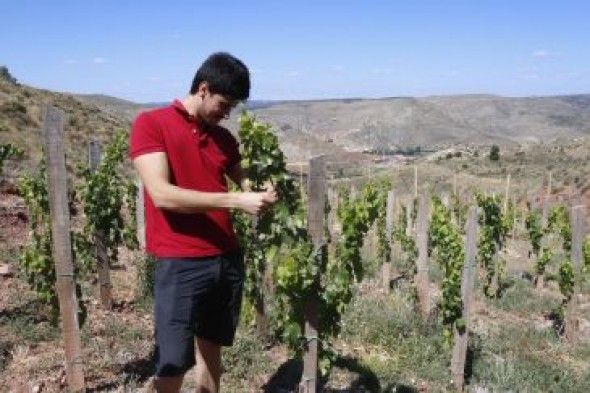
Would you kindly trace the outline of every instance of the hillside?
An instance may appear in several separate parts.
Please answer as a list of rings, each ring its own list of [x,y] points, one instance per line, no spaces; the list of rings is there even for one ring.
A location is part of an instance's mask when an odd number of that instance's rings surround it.
[[[394,98],[375,100],[351,100],[304,102],[288,102],[255,111],[261,119],[274,123],[285,133],[297,130],[324,140],[331,140],[347,149],[395,148],[400,146],[445,147],[456,144],[488,144],[513,145],[546,142],[562,137],[572,137],[590,134],[590,95],[525,98],[512,98],[476,95],[420,98]]]
[[[250,108],[258,119],[275,125],[280,143],[289,161],[303,161],[316,154],[329,154],[345,159],[350,151],[357,152],[365,150],[390,150],[419,146],[423,149],[440,150],[452,147],[499,144],[504,147],[515,147],[551,143],[558,140],[590,135],[590,95],[577,95],[546,97],[512,98],[486,95],[467,95],[418,98],[350,99],[307,101],[254,101]],[[102,95],[73,95],[42,90],[0,79],[0,143],[12,142],[26,149],[33,162],[39,158],[42,104],[49,102],[65,111],[68,116],[67,134],[72,156],[77,160],[85,156],[84,147],[91,138],[106,141],[115,129],[128,128],[133,118],[142,110],[155,104],[140,104]],[[224,125],[236,133],[238,109]]]
[[[44,105],[48,103],[64,111],[67,116],[65,133],[67,142],[66,149],[70,165],[81,160],[86,160],[86,147],[89,140],[96,139],[105,143],[116,130],[129,128],[129,121],[115,111],[105,111],[92,102],[83,102],[72,95],[37,89],[24,85],[0,79],[0,144],[12,143],[24,149],[26,156],[23,162],[25,166],[36,166],[41,158],[42,141],[41,136],[42,118]]]
[[[89,105],[97,107],[106,112],[122,118],[128,121],[132,121],[139,112],[149,107],[158,106],[155,104],[139,104],[114,97],[97,94],[88,95],[76,94],[73,97]]]
[[[547,244],[557,252],[546,268],[544,287],[538,288],[533,279],[537,269],[526,226],[524,203],[541,201],[548,173],[552,173],[552,192],[556,200],[571,201],[578,190],[583,193],[581,202],[590,207],[590,139],[570,136],[587,134],[588,96],[518,99],[479,96],[415,99],[353,100],[277,103],[255,110],[258,117],[276,124],[279,139],[291,162],[319,153],[338,155],[339,163],[328,163],[329,190],[359,189],[367,180],[391,180],[397,202],[411,202],[416,179],[419,195],[456,189],[464,204],[457,207],[455,221],[470,204],[467,193],[474,190],[503,196],[508,183],[510,195],[519,207],[497,265],[498,295],[490,299],[483,295],[484,270],[478,271],[470,319],[466,391],[588,392],[590,384],[590,281],[584,284],[576,301],[579,312],[577,340],[565,340],[558,312],[563,300],[559,278],[568,253],[560,251],[562,239],[550,234]],[[377,232],[370,230],[361,251],[364,279],[359,283],[350,282],[353,300],[343,311],[340,335],[333,342],[335,365],[322,379],[321,392],[452,392],[449,370],[450,348],[443,341],[440,302],[446,277],[435,252],[428,267],[431,311],[427,319],[417,313],[415,281],[402,273],[415,266],[412,257],[394,246],[391,268],[400,274],[383,284]],[[19,257],[29,238],[28,214],[19,196],[0,187],[0,276],[0,384],[5,392],[66,392],[62,330],[50,325],[47,310],[23,279]],[[110,266],[114,309],[105,311],[99,304],[95,274],[79,276],[88,319],[82,330],[82,359],[88,392],[145,392],[153,372],[153,304],[145,292],[147,281],[145,253],[120,248],[119,259]],[[131,117],[145,106],[105,96],[77,96],[40,90],[9,82],[0,82],[0,143],[15,143],[30,152],[26,165],[35,166],[40,156],[41,109],[47,101],[68,113],[68,152],[70,165],[86,157],[86,142],[96,136],[105,143],[115,129],[128,128]],[[221,392],[297,392],[303,366],[279,339],[268,340],[254,332],[252,301],[245,306],[234,346],[223,349],[224,369]],[[425,155],[413,165],[398,165],[393,157],[346,152],[342,146],[358,151],[376,142],[386,148],[391,123],[422,131],[398,137],[411,145],[420,138],[436,147],[456,141],[454,146]],[[326,227],[335,246],[344,238],[335,208],[343,202],[332,200]],[[399,205],[391,219],[395,225],[404,228],[407,217]],[[491,161],[488,154],[490,142],[502,144],[499,160]],[[367,115],[370,124],[358,131],[356,121]],[[186,388],[195,388],[193,375],[186,378]],[[273,303],[268,301],[270,320],[275,320]],[[226,125],[235,129],[237,111]]]
[[[316,153],[341,154],[345,151],[381,150],[420,146],[427,149],[443,149],[453,146],[497,144],[508,147],[556,142],[560,139],[586,136],[590,134],[590,94],[547,97],[535,97],[515,98],[486,95],[448,96],[420,98],[348,99],[308,101],[256,101],[248,106],[260,120],[274,124],[283,149],[291,161],[303,161]],[[88,101],[104,109],[117,111],[130,119],[145,106],[114,99],[109,100],[104,97],[87,97]],[[232,131],[237,131],[237,121],[238,109],[225,124]]]

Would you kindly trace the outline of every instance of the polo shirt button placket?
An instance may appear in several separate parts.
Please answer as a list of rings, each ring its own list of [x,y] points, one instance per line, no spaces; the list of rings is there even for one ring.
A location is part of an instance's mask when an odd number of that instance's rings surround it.
[[[196,139],[197,145],[200,147],[206,147],[208,143],[207,142],[206,136],[202,134],[199,134],[196,128],[194,130],[193,128],[193,133]]]

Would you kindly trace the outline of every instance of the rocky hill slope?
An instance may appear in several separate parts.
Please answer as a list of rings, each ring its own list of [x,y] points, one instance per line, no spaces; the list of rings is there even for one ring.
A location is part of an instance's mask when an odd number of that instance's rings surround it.
[[[558,139],[580,137],[590,135],[590,95],[578,95],[547,97],[513,98],[485,95],[466,95],[416,98],[354,99],[310,101],[267,102],[252,110],[259,120],[274,124],[284,151],[290,161],[301,161],[320,153],[342,155],[349,151],[377,150],[382,151],[420,147],[424,149],[444,149],[454,146],[499,144],[505,146],[513,146],[551,142]],[[86,142],[94,138],[105,142],[116,129],[127,128],[134,117],[149,106],[101,95],[73,95],[36,89],[13,81],[0,79],[0,143],[14,143],[25,149],[30,159],[38,159],[40,155],[40,130],[43,103],[49,103],[62,109],[68,116],[67,131],[69,148],[74,159],[84,159]],[[224,124],[233,131],[237,131],[237,117],[239,110]]]
[[[401,147],[415,146],[438,148],[461,144],[492,144],[509,145],[547,142],[562,137],[576,137],[590,134],[590,95],[553,97],[515,98],[477,95],[418,98],[395,98],[375,100],[349,100],[283,103],[256,111],[262,119],[272,122],[285,133],[298,132],[338,144],[347,149],[395,149]]]
[[[44,105],[49,104],[62,110],[67,116],[65,133],[66,137],[66,148],[69,166],[80,160],[86,160],[86,147],[90,140],[97,140],[103,143],[107,142],[116,130],[129,128],[129,121],[118,113],[105,110],[93,103],[81,101],[72,95],[37,89],[12,81],[0,79],[0,144],[11,143],[25,150],[25,158],[23,162],[26,166],[33,167],[37,165],[41,157],[42,147],[41,131]]]

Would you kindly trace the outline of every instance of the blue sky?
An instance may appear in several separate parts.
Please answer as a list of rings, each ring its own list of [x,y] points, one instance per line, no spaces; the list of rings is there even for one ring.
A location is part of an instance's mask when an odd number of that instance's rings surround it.
[[[6,65],[19,82],[47,89],[80,93],[101,93],[139,102],[167,101],[185,95],[198,65],[213,51],[229,51],[242,59],[250,68],[252,75],[251,99],[315,99],[357,97],[417,96],[484,93],[508,96],[552,95],[590,92],[590,0],[343,0],[253,1],[225,0],[193,1],[69,0],[2,0],[0,31],[0,65]]]

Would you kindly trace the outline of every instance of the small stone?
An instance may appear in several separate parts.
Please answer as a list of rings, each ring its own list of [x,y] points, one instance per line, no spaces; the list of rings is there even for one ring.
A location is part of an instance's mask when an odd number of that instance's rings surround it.
[[[6,276],[6,277],[15,275],[14,274],[14,269],[12,265],[6,264],[0,264],[0,276]]]

